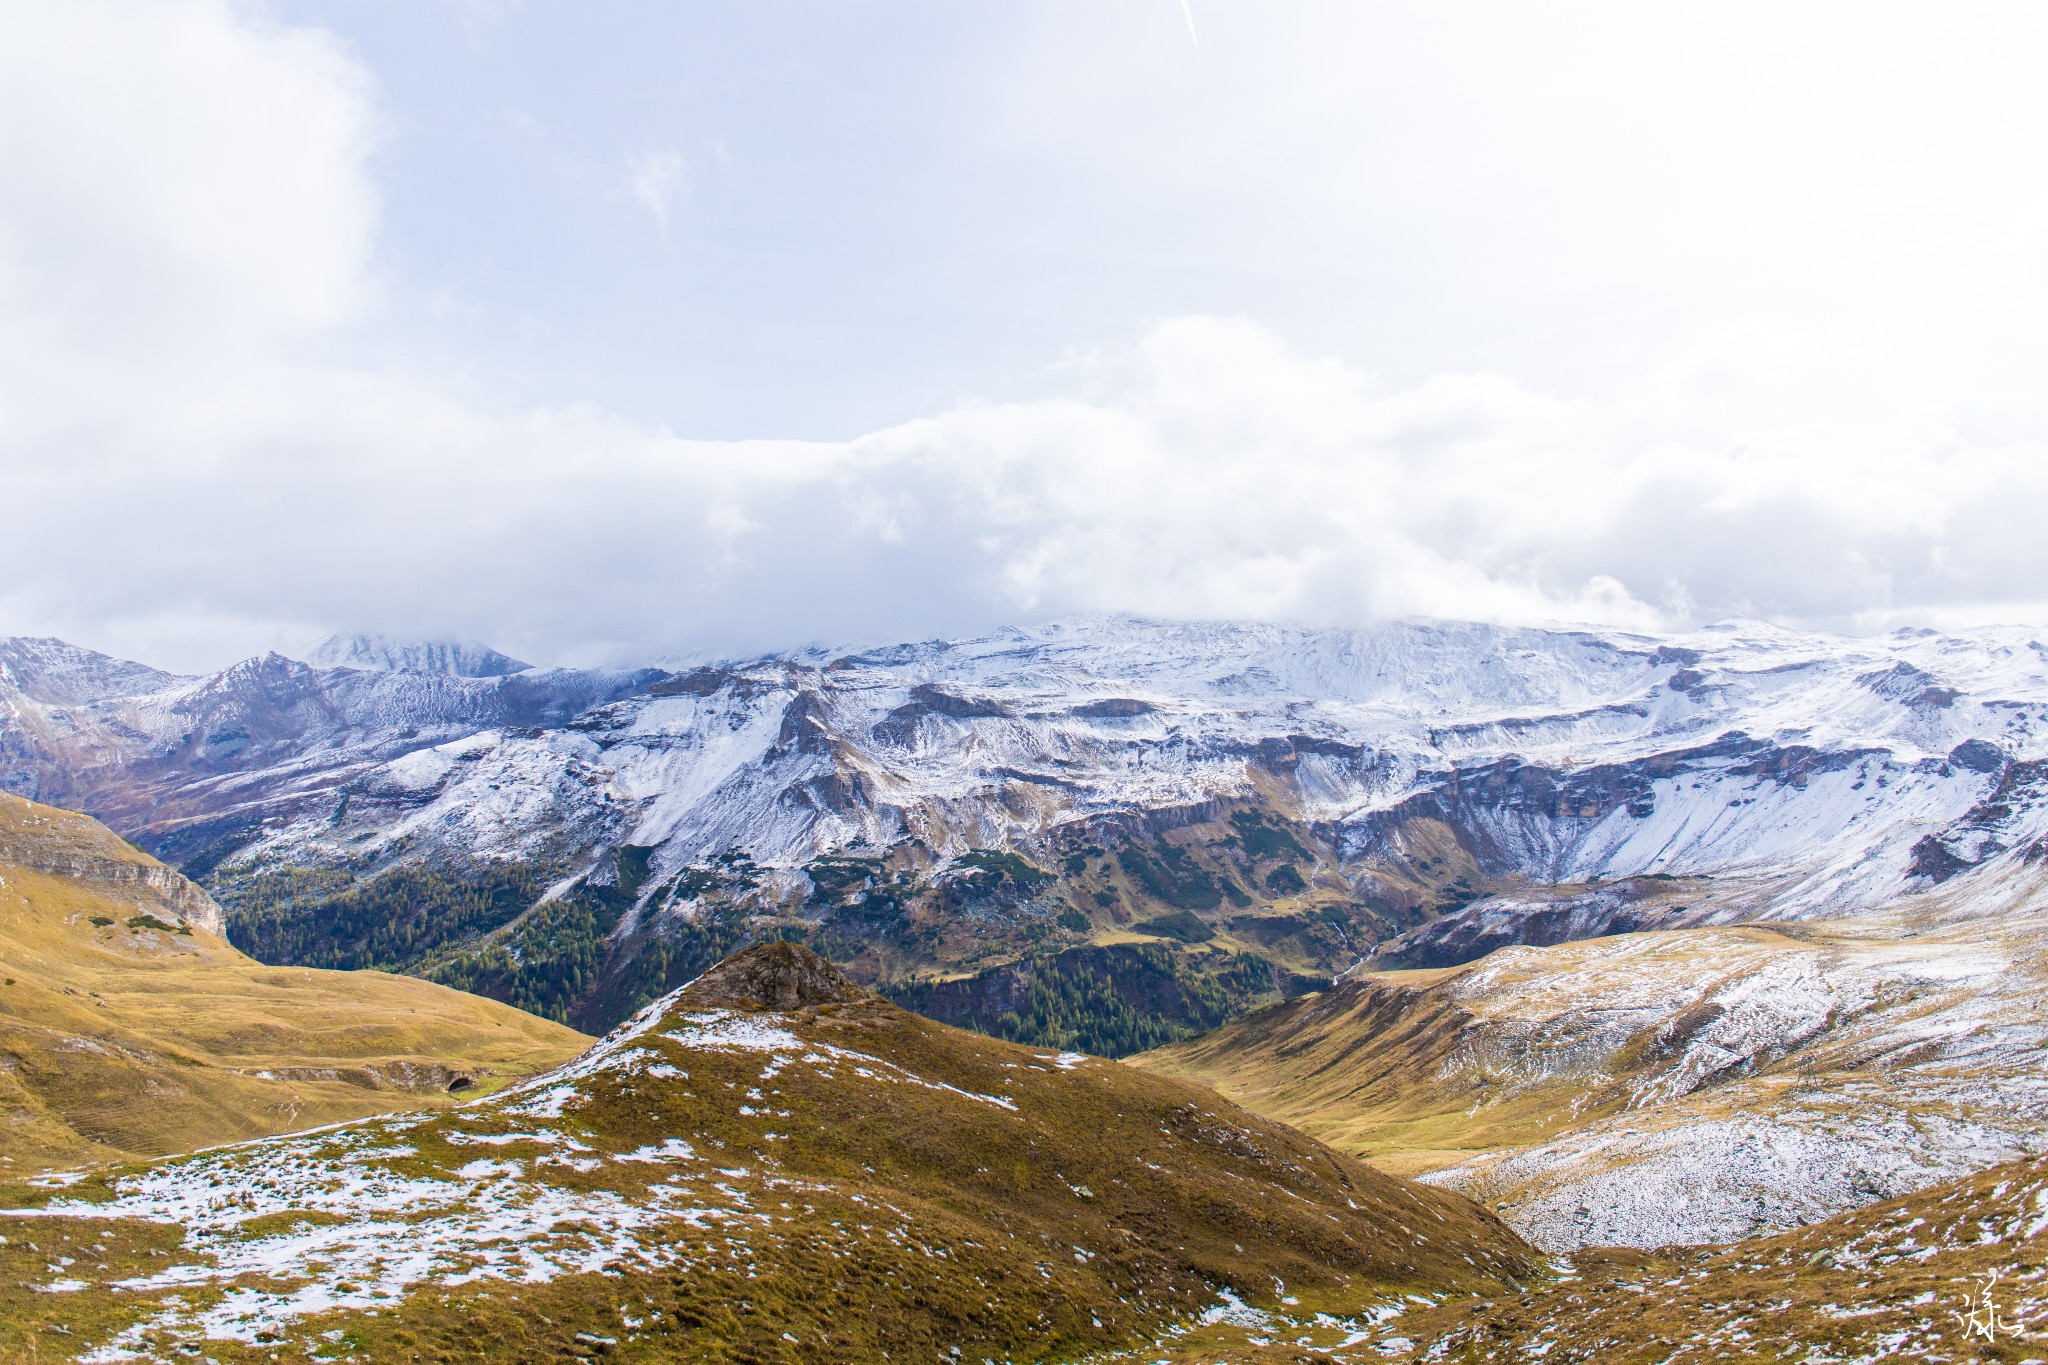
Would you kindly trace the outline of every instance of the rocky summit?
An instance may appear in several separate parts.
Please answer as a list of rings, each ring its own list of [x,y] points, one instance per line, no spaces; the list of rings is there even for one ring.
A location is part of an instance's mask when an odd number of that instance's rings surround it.
[[[777,941],[751,947],[724,961],[694,981],[675,998],[678,1004],[753,1010],[789,1010],[858,1000],[869,994],[826,960],[800,945]]]

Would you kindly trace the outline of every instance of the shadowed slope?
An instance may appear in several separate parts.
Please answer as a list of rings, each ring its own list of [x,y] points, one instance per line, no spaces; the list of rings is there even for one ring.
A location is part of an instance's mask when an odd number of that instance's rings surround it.
[[[1546,1134],[1559,1107],[1555,1097],[1479,1115],[1472,1086],[1435,1084],[1477,1021],[1434,985],[1455,974],[1455,969],[1377,973],[1343,981],[1333,988],[1251,1013],[1198,1038],[1129,1058],[1132,1066],[1209,1085],[1252,1110],[1271,1116],[1392,1172],[1413,1173],[1434,1169],[1488,1148],[1524,1142]]]
[[[12,1193],[22,1205],[50,1199],[46,1214],[13,1216],[10,1236],[92,1239],[97,1259],[61,1269],[69,1294],[14,1296],[23,1311],[70,1328],[79,1351],[111,1342],[152,1360],[201,1335],[215,1360],[305,1360],[335,1341],[353,1358],[556,1361],[585,1351],[624,1361],[1057,1360],[1149,1339],[1230,1297],[1352,1312],[1402,1293],[1496,1292],[1537,1272],[1527,1248],[1493,1217],[1462,1198],[1394,1180],[1193,1087],[1079,1054],[1048,1055],[927,1021],[857,989],[805,948],[774,942],[738,954],[554,1073],[455,1112],[374,1120],[84,1181],[64,1196]],[[148,1218],[179,1224],[184,1246],[172,1248]]]
[[[0,1172],[171,1152],[379,1112],[449,1103],[449,1088],[476,1094],[561,1061],[588,1041],[574,1031],[483,999],[408,978],[260,966],[219,938],[219,911],[197,887],[84,816],[0,794]]]

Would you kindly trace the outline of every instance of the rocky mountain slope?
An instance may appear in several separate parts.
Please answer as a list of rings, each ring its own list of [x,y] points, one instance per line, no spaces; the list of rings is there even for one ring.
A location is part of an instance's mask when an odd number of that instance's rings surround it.
[[[1092,1058],[1039,1052],[931,1023],[869,995],[807,949],[779,942],[750,949],[644,1013],[556,1073],[451,1112],[375,1119],[91,1176],[59,1189],[0,1191],[0,1351],[13,1358],[179,1361],[199,1353],[218,1362],[399,1359],[697,1361],[1063,1360],[1147,1342],[1199,1323],[1262,1310],[1364,1314],[1480,1291],[1496,1296],[1540,1273],[1528,1247],[1465,1199],[1390,1178],[1193,1087]]]
[[[486,1092],[572,1056],[589,1040],[571,1030],[491,1002],[410,978],[260,966],[222,940],[219,909],[199,888],[86,817],[0,793],[0,1180],[54,1165],[159,1154],[398,1109],[445,1107],[456,1094]]]
[[[987,636],[673,669],[489,671],[474,650],[351,644],[320,668],[270,655],[204,679],[176,679],[47,640],[0,647],[0,786],[90,811],[211,886],[239,942],[267,960],[410,970],[601,1027],[752,938],[793,934],[935,1016],[1050,1043],[1122,1052],[1207,1028],[1254,1001],[1300,990],[1375,952],[1386,966],[1456,965],[1503,944],[1560,941],[1623,929],[1825,917],[1873,910],[1936,885],[1972,888],[1987,913],[2034,894],[2048,837],[2048,647],[2020,629],[1846,639],[1739,622],[1672,637],[1409,621],[1354,632],[1094,618]]]

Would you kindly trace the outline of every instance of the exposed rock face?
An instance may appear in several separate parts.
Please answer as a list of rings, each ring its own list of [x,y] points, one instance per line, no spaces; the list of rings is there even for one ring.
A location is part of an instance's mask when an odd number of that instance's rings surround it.
[[[216,935],[225,935],[224,913],[212,897],[185,876],[125,844],[95,822],[58,811],[39,810],[25,800],[0,794],[7,807],[0,815],[0,863],[96,885],[114,900],[144,910],[161,910],[176,919]]]
[[[42,862],[26,856],[21,861],[39,871],[124,889],[145,900],[153,900],[189,924],[220,936],[226,932],[222,909],[202,888],[171,868],[152,863],[147,864],[98,859],[54,858]]]
[[[870,993],[847,977],[834,965],[803,945],[777,941],[755,945],[726,958],[684,990],[679,1001],[686,1006],[786,1012],[818,1005],[849,1002],[871,997]]]
[[[1686,927],[1715,917],[1711,884],[1689,879],[1658,876],[1633,878],[1572,893],[1548,889],[1491,897],[1444,914],[1376,946],[1369,964],[1378,969],[1445,967],[1474,961],[1499,948],[1516,945],[1546,946],[1616,934]]]

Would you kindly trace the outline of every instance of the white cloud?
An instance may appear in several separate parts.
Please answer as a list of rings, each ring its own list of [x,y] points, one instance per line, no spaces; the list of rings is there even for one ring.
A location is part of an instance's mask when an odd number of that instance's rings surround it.
[[[911,636],[1084,609],[1349,621],[1403,614],[1675,624],[1743,612],[1850,628],[2002,616],[2045,619],[2048,410],[2014,385],[1879,385],[1848,313],[1724,308],[1584,382],[1485,368],[1496,356],[1385,374],[1313,351],[1252,320],[1207,314],[1169,318],[1065,360],[1035,400],[971,402],[845,442],[696,442],[586,406],[522,407],[350,340],[377,308],[372,82],[333,41],[215,4],[93,5],[79,1],[22,9],[0,58],[0,469],[7,491],[0,630],[47,630],[184,668],[339,628],[461,632],[540,660],[776,647],[808,639]],[[631,192],[661,223],[683,182],[681,157],[657,150],[634,163]],[[1303,100],[1337,98],[1310,78]]]
[[[368,76],[319,31],[279,28],[215,0],[166,0],[106,4],[29,0],[9,8],[7,40],[0,53],[0,318],[72,348],[157,362],[166,354],[236,342],[268,344],[354,321],[376,300],[367,252],[378,206],[365,165],[375,134]]]
[[[680,154],[671,148],[660,148],[637,154],[628,160],[628,185],[631,196],[654,218],[661,236],[666,239],[669,228],[669,216],[674,202],[687,188],[686,165]]]
[[[1126,351],[1097,354],[1077,377],[1096,397],[968,407],[841,444],[687,442],[581,409],[495,414],[382,374],[308,369],[269,373],[259,398],[183,411],[153,402],[116,423],[138,445],[184,426],[211,436],[219,458],[203,470],[138,459],[87,503],[63,480],[30,499],[31,522],[13,542],[14,606],[100,638],[163,640],[197,616],[219,637],[346,624],[473,632],[541,658],[591,657],[703,646],[746,650],[808,639],[905,635],[1087,609],[1345,622],[1399,614],[1657,624],[1744,612],[1854,627],[1939,614],[1961,602],[2023,609],[2048,560],[2030,525],[2048,505],[2048,464],[2038,442],[1960,449],[1953,434],[1762,428],[1693,444],[1682,429],[1649,448],[1636,444],[1645,414],[1568,402],[1486,375],[1449,375],[1402,387],[1293,351],[1254,323],[1190,317],[1159,325]]]

